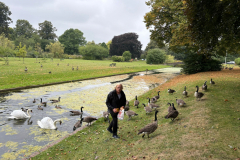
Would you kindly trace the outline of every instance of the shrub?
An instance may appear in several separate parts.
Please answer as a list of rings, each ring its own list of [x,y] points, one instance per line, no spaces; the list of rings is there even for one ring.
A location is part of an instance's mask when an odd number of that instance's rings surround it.
[[[167,55],[167,57],[165,61],[165,63],[174,63],[176,61],[174,59],[175,57],[171,55]]]
[[[166,59],[166,52],[163,50],[156,48],[154,49],[152,49],[148,51],[147,58],[147,62],[145,63],[150,64],[159,64],[163,63]]]
[[[124,59],[122,60],[126,61],[130,61],[131,57],[131,55],[130,51],[125,51],[122,55],[122,56]]]
[[[184,62],[183,69],[183,73],[188,74],[192,74],[200,72],[211,71],[220,71],[221,69],[221,62],[217,60],[210,58],[205,57],[205,55],[201,54],[195,54],[191,53],[193,54],[187,54],[185,59],[182,61]]]
[[[115,62],[120,62],[124,61],[124,58],[121,56],[112,56],[112,60]]]
[[[235,63],[236,65],[240,65],[240,58],[236,58],[238,59],[235,59]]]
[[[82,55],[84,59],[93,60],[102,60],[104,58],[108,57],[108,49],[105,48],[97,45],[85,45],[87,46],[83,46],[79,48],[80,55]]]

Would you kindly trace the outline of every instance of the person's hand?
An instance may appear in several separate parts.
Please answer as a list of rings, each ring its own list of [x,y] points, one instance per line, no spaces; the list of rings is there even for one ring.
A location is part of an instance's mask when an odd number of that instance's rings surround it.
[[[114,113],[117,113],[117,109],[115,107],[113,110]]]

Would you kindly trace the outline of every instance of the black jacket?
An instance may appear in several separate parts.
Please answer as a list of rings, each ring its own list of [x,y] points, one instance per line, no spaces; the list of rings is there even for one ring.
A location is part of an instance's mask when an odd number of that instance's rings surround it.
[[[121,95],[120,100],[116,92],[116,90],[114,90],[110,92],[107,97],[106,104],[109,110],[113,110],[115,108],[119,108],[126,105],[126,97],[123,91],[121,91]]]

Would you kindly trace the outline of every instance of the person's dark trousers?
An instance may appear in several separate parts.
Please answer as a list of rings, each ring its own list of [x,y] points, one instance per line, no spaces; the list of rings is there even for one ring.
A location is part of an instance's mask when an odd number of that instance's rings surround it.
[[[117,135],[118,122],[118,118],[117,117],[118,113],[114,113],[112,110],[108,110],[111,115],[113,119],[110,124],[108,128],[109,129],[113,131],[113,135]]]

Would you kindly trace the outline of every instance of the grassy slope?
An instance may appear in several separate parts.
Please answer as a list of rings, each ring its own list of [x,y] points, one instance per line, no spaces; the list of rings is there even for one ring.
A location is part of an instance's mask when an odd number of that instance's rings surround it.
[[[35,58],[25,58],[24,65],[22,59],[16,58],[9,58],[10,62],[9,66],[1,65],[5,63],[2,61],[0,61],[0,89],[28,86],[31,85],[37,85],[56,82],[67,81],[104,76],[124,73],[128,73],[140,71],[149,70],[167,67],[162,65],[147,65],[145,61],[140,61],[129,63],[131,62],[125,62],[117,63],[116,67],[109,67],[109,65],[113,61],[96,61],[76,59],[65,59],[63,62],[58,59],[54,59],[53,62],[49,59],[45,62],[42,61],[42,59],[37,59],[42,63],[37,63]],[[25,66],[29,67],[28,68],[28,73],[24,73]],[[72,71],[72,65],[76,69]],[[80,68],[77,72],[76,68],[77,66]],[[48,74],[50,70],[53,74]],[[44,66],[41,69],[41,64]],[[59,66],[56,64],[59,63]],[[69,63],[69,66],[66,65]]]
[[[106,130],[108,124],[101,118],[91,126],[66,139],[31,159],[93,159],[97,156],[100,159],[211,159],[233,159],[240,158],[240,140],[239,136],[240,126],[239,106],[240,86],[239,80],[240,76],[240,69],[231,71],[227,70],[216,72],[208,72],[191,75],[182,75],[175,78],[153,90],[139,97],[140,102],[148,103],[145,98],[154,96],[159,89],[161,93],[160,101],[156,103],[162,106],[158,115],[158,121],[159,127],[150,137],[150,139],[146,138],[142,139],[141,136],[137,135],[137,131],[145,125],[151,122],[154,118],[154,114],[146,115],[142,107],[138,109],[134,107],[130,109],[135,111],[140,115],[137,117],[133,117],[131,121],[127,121],[127,116],[123,121],[119,121],[119,134],[121,138],[117,140],[110,138],[112,136]],[[188,105],[182,108],[176,107],[180,113],[177,119],[173,123],[171,120],[162,118],[167,114],[167,102],[175,102],[176,97],[181,98],[183,89],[186,84],[189,98],[183,98]],[[208,90],[205,94],[202,101],[196,101],[193,96],[196,84],[200,86],[207,80]],[[167,88],[174,88],[177,92],[173,95],[167,95]],[[210,77],[217,83],[214,87],[209,84]],[[130,105],[133,105],[133,101],[131,101]]]

